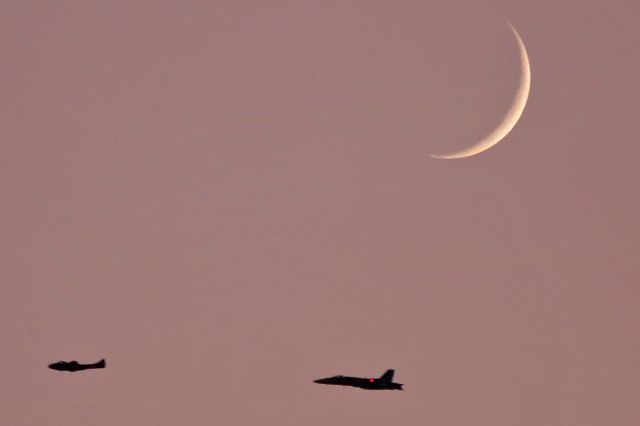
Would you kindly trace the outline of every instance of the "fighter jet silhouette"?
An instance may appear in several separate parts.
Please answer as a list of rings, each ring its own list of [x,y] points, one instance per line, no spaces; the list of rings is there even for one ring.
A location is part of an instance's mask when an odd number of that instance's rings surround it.
[[[393,380],[394,370],[390,369],[385,372],[380,378],[365,378],[351,377],[339,375],[327,378],[315,380],[314,383],[333,385],[351,386],[369,390],[403,390],[403,385],[392,381]]]
[[[100,369],[106,367],[106,362],[104,358],[102,360],[93,364],[81,364],[76,361],[72,361],[68,362],[64,361],[60,361],[47,366],[51,369],[59,371],[66,371],[73,372],[85,370],[90,369]]]

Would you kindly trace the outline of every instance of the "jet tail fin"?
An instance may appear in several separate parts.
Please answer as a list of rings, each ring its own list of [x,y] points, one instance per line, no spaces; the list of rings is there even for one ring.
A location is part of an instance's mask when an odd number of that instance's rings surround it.
[[[379,379],[380,381],[385,382],[391,383],[393,381],[394,371],[393,369],[388,369]]]
[[[103,359],[102,360],[94,364],[94,367],[97,368],[105,368],[106,366],[106,361],[107,360]]]

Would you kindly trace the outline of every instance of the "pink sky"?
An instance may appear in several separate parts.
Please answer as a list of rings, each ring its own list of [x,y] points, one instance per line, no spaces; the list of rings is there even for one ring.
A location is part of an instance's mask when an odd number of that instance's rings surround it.
[[[295,1],[4,1],[0,3],[0,130],[0,363],[0,424],[9,426],[216,425],[637,426],[640,422],[639,261],[640,229],[638,115],[640,94],[638,1]],[[530,99],[521,121],[502,143],[470,160],[431,160],[429,153],[449,152],[471,145],[495,127],[509,107],[518,81],[518,51],[507,20],[518,30],[529,52],[533,79]],[[374,392],[313,384],[312,380],[336,374],[377,375],[392,367],[405,392]],[[45,368],[57,360],[96,361],[107,357],[108,369],[66,375]]]

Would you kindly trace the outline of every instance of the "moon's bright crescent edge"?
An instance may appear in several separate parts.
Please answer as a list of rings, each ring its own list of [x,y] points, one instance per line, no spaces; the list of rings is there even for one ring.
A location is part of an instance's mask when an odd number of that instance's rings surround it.
[[[439,159],[456,159],[468,157],[478,154],[492,147],[502,140],[514,127],[520,118],[525,108],[529,95],[531,84],[531,73],[529,60],[525,46],[519,35],[513,26],[509,23],[511,29],[516,37],[520,53],[520,75],[521,73],[520,83],[511,107],[500,124],[494,130],[473,146],[454,153],[436,155],[431,153],[431,157]]]

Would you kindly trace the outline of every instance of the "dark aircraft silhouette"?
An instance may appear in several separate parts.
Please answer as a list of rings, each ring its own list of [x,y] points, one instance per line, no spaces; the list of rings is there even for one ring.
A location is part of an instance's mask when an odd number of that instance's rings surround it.
[[[394,370],[389,369],[379,378],[365,378],[351,377],[339,375],[327,378],[315,380],[314,383],[333,385],[351,386],[369,390],[403,390],[403,385],[392,381],[393,380]]]
[[[48,365],[49,368],[54,370],[61,371],[66,371],[73,372],[85,370],[90,369],[100,369],[106,367],[106,362],[104,358],[100,361],[92,364],[81,364],[76,361],[64,362],[66,361],[61,361]]]

